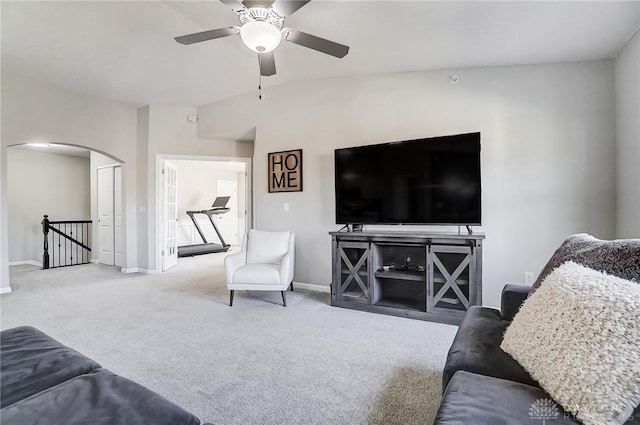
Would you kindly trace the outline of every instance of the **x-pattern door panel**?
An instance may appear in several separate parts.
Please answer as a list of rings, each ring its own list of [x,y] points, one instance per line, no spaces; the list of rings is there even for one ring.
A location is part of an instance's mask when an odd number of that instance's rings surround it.
[[[431,253],[428,257],[429,263],[429,289],[431,295],[428,299],[428,312],[438,312],[463,316],[470,306],[470,277],[475,276],[475,263],[472,248],[467,246],[434,246]]]
[[[339,299],[362,303],[369,303],[371,298],[370,295],[370,284],[369,267],[371,260],[371,251],[368,243],[348,242],[341,242],[338,246],[338,259],[339,267],[336,268],[338,275],[336,281],[338,285],[337,291]]]

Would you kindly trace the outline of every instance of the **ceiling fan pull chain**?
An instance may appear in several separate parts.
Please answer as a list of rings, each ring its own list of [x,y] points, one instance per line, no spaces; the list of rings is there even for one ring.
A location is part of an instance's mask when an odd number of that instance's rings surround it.
[[[259,73],[259,83],[258,87],[259,91],[259,100],[261,100],[265,97],[262,94],[262,73]],[[259,56],[259,63],[260,69],[262,66],[262,57],[259,53],[258,58]]]

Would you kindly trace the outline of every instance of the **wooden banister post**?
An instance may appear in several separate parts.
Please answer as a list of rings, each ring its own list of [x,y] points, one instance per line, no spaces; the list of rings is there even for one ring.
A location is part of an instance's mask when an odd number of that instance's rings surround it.
[[[44,238],[43,249],[44,247],[43,258],[43,269],[50,269],[49,259],[48,244],[49,222],[48,215],[45,214],[42,223],[41,221]]]

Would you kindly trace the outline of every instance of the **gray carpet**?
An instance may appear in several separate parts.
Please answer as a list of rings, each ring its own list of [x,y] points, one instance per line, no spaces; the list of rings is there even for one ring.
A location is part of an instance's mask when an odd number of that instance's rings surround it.
[[[431,424],[440,399],[440,380],[445,357],[456,330],[453,326],[360,312],[330,307],[328,294],[300,290],[288,293],[288,308],[282,307],[279,293],[237,292],[233,307],[228,306],[228,292],[224,284],[222,261],[224,253],[181,259],[178,266],[160,275],[123,275],[111,267],[88,265],[43,271],[31,266],[15,266],[10,269],[14,292],[0,297],[2,329],[23,325],[32,325],[99,362],[108,369],[143,384],[197,415],[204,421],[221,424]]]

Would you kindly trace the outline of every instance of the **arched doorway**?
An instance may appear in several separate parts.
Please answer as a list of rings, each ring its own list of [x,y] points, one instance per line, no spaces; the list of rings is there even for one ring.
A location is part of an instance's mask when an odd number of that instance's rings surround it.
[[[7,176],[8,266],[25,265],[46,268],[61,267],[91,262],[123,267],[126,256],[124,238],[125,233],[122,171],[123,161],[106,153],[82,146],[60,143],[31,142],[7,146]],[[103,255],[105,238],[109,233],[112,247],[107,249],[112,255],[112,261]],[[103,214],[108,207],[113,211],[109,214]],[[105,189],[111,193],[99,195]]]

